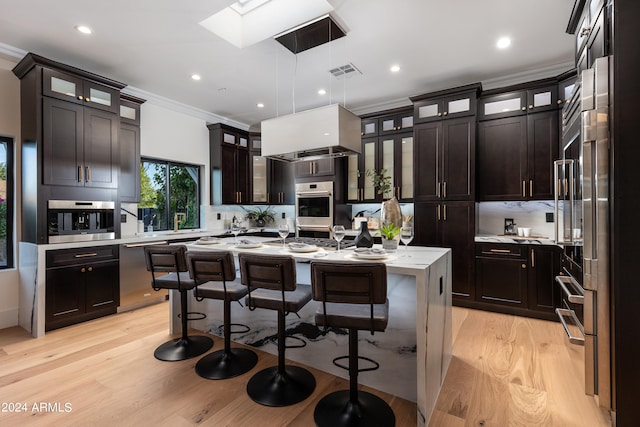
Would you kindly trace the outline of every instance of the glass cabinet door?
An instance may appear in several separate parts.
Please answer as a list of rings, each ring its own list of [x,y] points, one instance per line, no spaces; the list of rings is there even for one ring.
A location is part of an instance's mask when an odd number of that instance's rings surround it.
[[[374,118],[375,119],[361,119],[361,136],[365,137],[376,136],[378,133],[378,120]]]
[[[441,119],[444,111],[443,104],[443,99],[433,99],[418,102],[414,104],[414,119],[416,123],[428,122]]]
[[[347,199],[351,201],[357,201],[360,199],[359,190],[359,168],[358,170],[359,162],[359,155],[354,154],[348,156],[347,177]]]
[[[43,68],[43,93],[44,95],[77,103],[84,103],[83,88],[83,80],[79,78],[46,68]]]
[[[267,188],[267,158],[259,155],[254,155],[252,158],[252,202],[257,203],[268,203]]]
[[[395,143],[395,139],[383,139],[382,142],[382,160],[381,169],[385,169],[385,176],[391,177],[391,183],[392,185],[390,189],[381,196],[385,199],[389,199],[394,196],[395,192],[395,178],[394,159]]]
[[[527,106],[527,91],[520,91],[496,95],[480,99],[478,116],[479,120],[509,117],[526,114]]]
[[[528,112],[546,111],[558,108],[558,97],[557,84],[552,86],[529,90],[527,91],[528,105]]]
[[[400,161],[401,169],[400,174],[399,191],[398,200],[413,199],[413,142],[413,136],[401,137],[400,144]]]
[[[366,172],[370,170],[376,170],[376,152],[377,140],[372,141],[363,143],[363,158],[364,172],[365,176],[363,182],[363,200],[374,200],[376,197],[376,190],[373,185],[373,181],[371,177],[366,176]]]

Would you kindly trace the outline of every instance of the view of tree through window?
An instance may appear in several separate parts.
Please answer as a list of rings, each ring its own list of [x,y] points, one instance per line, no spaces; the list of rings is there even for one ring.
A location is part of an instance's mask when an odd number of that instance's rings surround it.
[[[13,141],[8,138],[0,137],[0,268],[8,268],[13,267],[13,167]]]
[[[142,159],[140,173],[140,202],[138,206],[138,217],[144,221],[146,231],[150,224],[154,230],[167,230],[174,229],[175,214],[179,213],[179,229],[200,228],[199,203],[200,167],[193,165],[180,164],[166,161]]]

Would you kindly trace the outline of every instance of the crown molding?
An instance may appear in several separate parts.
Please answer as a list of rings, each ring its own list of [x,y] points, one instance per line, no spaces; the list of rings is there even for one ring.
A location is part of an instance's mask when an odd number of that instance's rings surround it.
[[[0,43],[0,54],[8,58],[14,58],[19,62],[22,58],[28,54],[28,52],[18,48],[2,43]]]
[[[488,90],[520,84],[551,77],[555,77],[567,71],[575,68],[575,63],[571,61],[561,63],[516,73],[500,77],[482,80],[482,90]]]
[[[132,86],[127,86],[121,92],[139,98],[145,99],[147,103],[159,106],[173,111],[204,120],[209,123],[222,123],[245,131],[249,131],[249,125],[201,109],[166,98],[161,96]]]

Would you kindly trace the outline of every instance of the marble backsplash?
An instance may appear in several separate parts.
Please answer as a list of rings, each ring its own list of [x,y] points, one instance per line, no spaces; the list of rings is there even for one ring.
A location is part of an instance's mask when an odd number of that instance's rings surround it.
[[[476,234],[481,235],[497,235],[504,234],[504,222],[505,218],[512,218],[517,225],[515,227],[526,227],[531,228],[531,235],[544,236],[554,240],[555,230],[555,222],[546,222],[546,213],[554,213],[554,201],[524,201],[522,202],[482,202],[477,205],[478,224]]]

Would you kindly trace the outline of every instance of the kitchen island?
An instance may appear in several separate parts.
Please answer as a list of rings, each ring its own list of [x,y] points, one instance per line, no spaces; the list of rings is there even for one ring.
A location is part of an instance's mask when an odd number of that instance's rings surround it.
[[[388,275],[388,293],[390,301],[390,319],[387,331],[372,336],[364,331],[359,334],[363,353],[373,350],[372,357],[382,363],[379,371],[361,374],[360,379],[364,385],[373,380],[370,386],[416,401],[418,425],[426,425],[432,413],[451,358],[452,337],[451,308],[451,252],[447,249],[411,246],[406,257],[403,246],[386,260]],[[220,245],[204,245],[192,244],[201,237],[219,234],[214,232],[200,232],[156,233],[122,239],[78,243],[38,245],[20,242],[21,257],[20,262],[20,325],[35,337],[44,336],[46,256],[48,252],[60,249],[143,243],[152,243],[165,241],[187,243],[189,250],[206,250],[225,249],[237,252],[232,237],[223,238]],[[287,318],[287,328],[299,326],[306,334],[302,334],[308,343],[305,349],[293,349],[286,354],[288,358],[342,376],[346,375],[342,370],[332,371],[322,363],[331,365],[332,355],[318,346],[334,345],[338,355],[346,354],[347,346],[341,341],[346,338],[332,333],[322,336],[315,336],[316,329],[308,333],[307,326],[315,326],[311,316],[316,308],[310,303],[301,314],[302,319]],[[234,303],[232,319],[235,323],[247,323],[252,329],[252,335],[232,335],[234,341],[256,344],[263,350],[275,352],[275,346],[269,341],[275,330],[275,315],[263,310],[251,311]],[[198,302],[191,298],[190,310],[206,312],[208,316],[205,320],[190,322],[190,326],[220,335],[222,311],[217,301],[206,300]],[[290,253],[298,260],[298,283],[309,283],[309,263],[315,254]],[[170,293],[171,332],[179,332],[178,297]],[[350,260],[351,251],[345,249],[339,253],[327,250],[322,258],[338,262]],[[280,245],[265,245],[253,250],[263,253],[289,253]],[[267,241],[275,238],[250,236],[252,240]],[[258,321],[250,319],[252,315],[259,316]],[[389,389],[386,384],[400,389]],[[241,316],[248,316],[244,322]]]
[[[358,382],[417,402],[418,425],[426,425],[432,413],[451,358],[452,335],[451,326],[451,252],[447,249],[411,246],[406,253],[403,246],[386,258],[388,277],[388,295],[390,302],[389,324],[386,331],[372,335],[362,330],[359,335],[361,354],[380,362],[380,371],[360,374]],[[346,336],[330,332],[325,335],[322,329],[315,326],[313,318],[317,303],[312,301],[298,313],[300,318],[291,315],[287,317],[287,333],[308,341],[306,347],[293,349],[287,352],[287,358],[347,378],[347,372],[332,366],[331,359],[347,352]],[[224,250],[293,255],[297,262],[297,282],[310,284],[309,262],[318,259],[340,262],[354,261],[352,250],[293,253],[276,244],[265,244],[255,249],[239,249],[233,244],[234,238],[226,238],[213,245],[195,244],[186,245],[190,251]],[[266,310],[251,311],[235,303],[232,307],[232,322],[249,325],[251,332],[232,335],[232,340],[251,345],[275,354],[276,315]],[[189,322],[193,328],[221,335],[222,325],[222,302],[215,300],[197,301],[191,297],[189,310],[207,313],[207,319]],[[174,333],[180,332],[178,293],[171,295],[171,328]],[[251,241],[260,242],[273,241],[273,238],[252,237]]]

